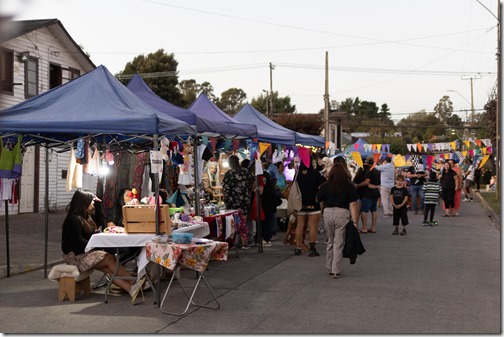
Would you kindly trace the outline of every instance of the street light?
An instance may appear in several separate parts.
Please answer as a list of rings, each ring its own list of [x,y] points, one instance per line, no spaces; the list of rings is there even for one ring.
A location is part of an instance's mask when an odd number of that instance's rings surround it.
[[[470,104],[472,113],[474,112],[473,105],[473,103],[469,101],[466,97],[459,92],[460,91],[449,89],[451,90],[447,90],[447,92],[454,92],[456,93],[461,97],[469,104]],[[466,111],[466,123],[467,121],[467,109]],[[472,123],[472,120],[471,121]]]
[[[269,117],[269,92],[270,91],[262,89],[264,90],[261,90],[266,93],[266,117],[270,118]]]

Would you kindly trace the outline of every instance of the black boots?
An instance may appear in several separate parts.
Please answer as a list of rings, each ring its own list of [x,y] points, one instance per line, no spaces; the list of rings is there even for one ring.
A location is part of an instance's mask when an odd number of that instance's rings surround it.
[[[309,246],[310,244],[309,256],[312,257],[321,255],[317,252],[317,251],[315,247],[315,243],[310,243]]]

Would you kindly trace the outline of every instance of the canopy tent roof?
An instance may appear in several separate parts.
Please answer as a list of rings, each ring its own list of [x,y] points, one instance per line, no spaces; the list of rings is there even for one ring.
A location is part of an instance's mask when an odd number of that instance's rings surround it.
[[[257,125],[259,133],[263,130],[273,134],[277,136],[277,138],[284,138],[285,141],[289,140],[291,142],[287,143],[280,141],[276,141],[275,143],[290,145],[300,144],[304,145],[321,147],[325,147],[325,141],[323,137],[319,136],[310,135],[294,131],[284,127],[268,118],[262,114],[256,109],[247,103],[242,108],[234,117],[235,119],[245,123],[248,123]]]
[[[217,123],[228,124],[235,128],[240,130],[250,138],[254,138],[258,137],[258,133],[256,125],[243,123],[238,121],[224,112],[213,103],[208,98],[204,93],[201,93],[195,101],[191,105],[188,110],[194,113],[205,120],[209,120],[213,123]]]
[[[243,127],[241,123],[214,121],[204,117],[200,116],[194,112],[175,105],[167,101],[156,95],[138,74],[135,74],[128,83],[127,88],[149,105],[162,114],[165,114],[194,126],[198,132],[210,136],[217,136],[220,134],[230,137],[238,136],[249,137],[254,137],[256,135]]]
[[[258,137],[261,141],[271,135],[272,137],[270,141],[273,143],[287,145],[296,145],[295,133],[294,131],[287,129],[277,124],[266,117],[249,104],[247,102],[233,118],[241,122],[256,125],[258,130]]]
[[[116,143],[126,139],[131,143],[138,137],[140,141],[155,134],[176,136],[196,134],[195,128],[184,122],[167,115],[161,115],[154,109],[142,101],[122,84],[104,66],[100,66],[95,69],[71,81],[11,107],[0,111],[0,133],[21,133],[28,139],[36,143],[59,144],[86,135],[106,137],[108,142],[112,137]]]

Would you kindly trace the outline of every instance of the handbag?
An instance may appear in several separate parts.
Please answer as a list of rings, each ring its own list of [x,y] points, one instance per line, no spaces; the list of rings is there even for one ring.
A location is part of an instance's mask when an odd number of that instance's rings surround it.
[[[297,180],[297,171],[290,189],[288,197],[287,214],[289,215],[296,212],[301,210],[302,208],[302,197]]]
[[[282,198],[287,200],[290,192],[290,190],[293,184],[293,182],[292,182],[288,184],[281,193]]]

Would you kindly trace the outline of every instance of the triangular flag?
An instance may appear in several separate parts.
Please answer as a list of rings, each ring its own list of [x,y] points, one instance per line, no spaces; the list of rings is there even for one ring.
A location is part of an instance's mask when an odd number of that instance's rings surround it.
[[[353,152],[351,152],[351,154],[353,158],[359,167],[363,168],[363,161],[361,156],[359,152],[355,151]]]
[[[270,143],[266,143],[260,142],[259,145],[259,152],[261,157],[262,155],[266,149],[270,146]]]
[[[479,147],[481,147],[481,140],[480,139],[476,139],[475,142],[478,146]]]
[[[212,152],[215,152],[216,147],[217,139],[213,137],[211,137],[210,140],[212,148]]]
[[[233,144],[233,152],[236,152],[238,148],[240,143],[239,140],[235,139],[234,138],[232,142]]]
[[[467,149],[471,148],[470,147],[470,142],[471,141],[467,140],[463,142],[465,143],[463,144],[465,144]]]
[[[457,146],[457,141],[453,141],[451,142],[450,143],[450,144],[453,150],[456,150]]]
[[[376,144],[372,144],[371,151],[374,152],[376,148]]]
[[[393,162],[395,167],[401,167],[406,166],[406,162],[403,156],[399,154],[397,154],[394,159]]]
[[[353,145],[355,150],[358,151],[359,148],[359,144],[358,143],[354,143]]]
[[[485,147],[481,148],[481,149],[484,155],[486,155],[487,149],[488,148]]]
[[[377,144],[377,148],[380,153],[382,146],[382,144]]]
[[[202,141],[204,145],[208,145],[209,140],[208,137],[209,136],[202,135],[201,138],[202,136]]]
[[[380,153],[374,153],[373,155],[374,161],[373,168],[379,160],[379,159],[381,155]]]
[[[419,152],[423,151],[422,150],[422,144],[421,143],[417,143],[416,145],[418,153]]]
[[[467,151],[463,151],[461,152],[464,157],[468,156],[467,155]]]
[[[229,148],[231,144],[231,139],[227,138],[225,141],[224,146],[224,151],[227,151]]]
[[[486,162],[489,158],[489,155],[485,155],[482,159],[478,167],[478,168],[482,168]]]
[[[303,163],[306,167],[310,167],[310,156],[309,149],[304,147],[298,147],[298,155]]]

